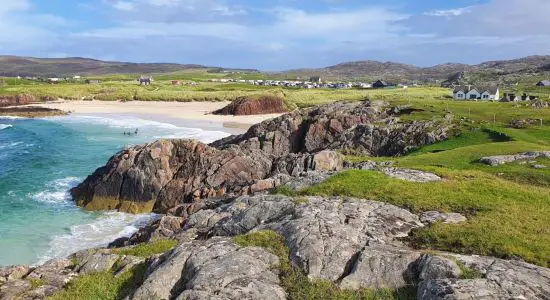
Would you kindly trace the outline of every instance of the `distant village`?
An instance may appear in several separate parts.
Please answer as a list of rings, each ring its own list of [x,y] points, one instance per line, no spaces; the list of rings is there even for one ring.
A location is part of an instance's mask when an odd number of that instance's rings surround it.
[[[347,81],[348,82],[340,81],[335,82],[327,81],[323,81],[321,77],[316,76],[308,78],[310,80],[247,80],[225,79],[210,79],[209,82],[231,83],[229,82],[238,83],[245,83],[258,86],[274,86],[294,88],[316,89],[319,88],[340,89],[357,88],[369,89],[370,88],[407,88],[410,86],[422,86],[416,83],[408,84],[400,83],[402,84],[396,84],[381,80],[375,82]]]
[[[234,83],[247,84],[257,86],[267,86],[293,88],[314,89],[349,89],[353,88],[364,89],[406,89],[410,87],[419,87],[423,84],[415,83],[403,83],[397,84],[382,80],[378,80],[374,82],[356,81],[323,81],[321,77],[317,76],[313,76],[306,80],[252,80],[221,78],[209,79],[208,82],[227,83]],[[500,86],[468,85],[461,84],[456,83],[445,82],[440,86],[452,89],[453,99],[458,100],[517,102],[522,101],[537,100],[538,97],[530,95],[526,92],[508,92],[501,94]],[[82,77],[77,75],[72,77],[57,78],[29,77],[24,77],[24,79],[56,84],[64,81],[69,82],[76,82],[81,81]],[[143,76],[136,79],[136,83],[143,86],[147,86],[151,85],[154,79],[150,76]],[[550,80],[543,80],[534,85],[538,87],[550,87]],[[90,84],[99,84],[102,82],[98,79],[85,79],[83,83]],[[181,80],[169,80],[171,84],[177,86],[182,85]],[[195,82],[185,83],[194,86],[199,84]],[[16,79],[23,79],[19,75]]]

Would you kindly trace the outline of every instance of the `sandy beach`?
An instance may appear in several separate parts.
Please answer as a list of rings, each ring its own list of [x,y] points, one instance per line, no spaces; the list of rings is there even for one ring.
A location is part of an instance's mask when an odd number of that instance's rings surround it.
[[[178,119],[190,121],[201,121],[201,123],[214,123],[221,124],[226,128],[231,128],[240,130],[244,130],[257,123],[279,116],[279,114],[260,115],[248,116],[222,116],[209,114],[212,112],[229,104],[231,102],[171,102],[133,101],[129,102],[109,101],[67,101],[58,101],[41,104],[33,104],[33,106],[39,106],[61,110],[77,114],[96,114],[100,113],[115,114],[128,114],[145,117],[152,117],[159,119],[164,117],[172,119]]]

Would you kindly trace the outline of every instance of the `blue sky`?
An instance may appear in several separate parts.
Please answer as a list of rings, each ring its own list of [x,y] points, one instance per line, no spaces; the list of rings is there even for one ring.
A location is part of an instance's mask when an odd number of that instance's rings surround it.
[[[0,0],[0,54],[7,54],[42,57],[58,57],[77,56],[108,60],[139,62],[171,62],[275,70],[310,67],[321,67],[354,60],[394,61],[425,66],[449,62],[474,63],[489,60],[506,59],[538,54],[550,54],[550,0],[390,0],[384,1],[360,0],[127,0]]]

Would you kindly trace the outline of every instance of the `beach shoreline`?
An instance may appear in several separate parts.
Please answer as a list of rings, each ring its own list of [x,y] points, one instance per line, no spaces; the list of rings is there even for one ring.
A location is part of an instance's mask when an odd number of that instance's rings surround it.
[[[224,107],[230,103],[229,101],[217,102],[177,102],[145,101],[131,101],[127,102],[115,101],[102,101],[60,100],[46,103],[31,104],[31,105],[53,109],[57,109],[74,114],[119,114],[132,115],[141,118],[166,121],[166,119],[171,119],[173,123],[175,120],[184,121],[194,121],[198,122],[197,127],[201,128],[206,127],[217,127],[221,124],[224,129],[231,133],[239,133],[245,131],[253,125],[272,118],[280,116],[280,114],[275,114],[244,116],[230,116],[214,115],[210,113]]]

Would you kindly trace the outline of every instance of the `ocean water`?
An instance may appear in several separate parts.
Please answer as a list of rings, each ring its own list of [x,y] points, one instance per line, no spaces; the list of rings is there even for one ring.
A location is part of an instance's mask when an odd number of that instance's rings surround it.
[[[105,245],[118,237],[131,235],[140,226],[150,221],[155,215],[132,215],[114,212],[86,212],[76,207],[68,192],[70,188],[75,186],[118,151],[128,146],[151,141],[161,138],[193,138],[207,143],[228,135],[219,128],[204,130],[190,127],[199,127],[197,123],[185,124],[189,126],[176,125],[123,115],[109,115],[75,115],[42,119],[28,119],[0,117],[0,266],[20,264],[39,264],[53,258],[64,257],[78,250]],[[128,136],[123,133],[137,130],[137,135]]]

